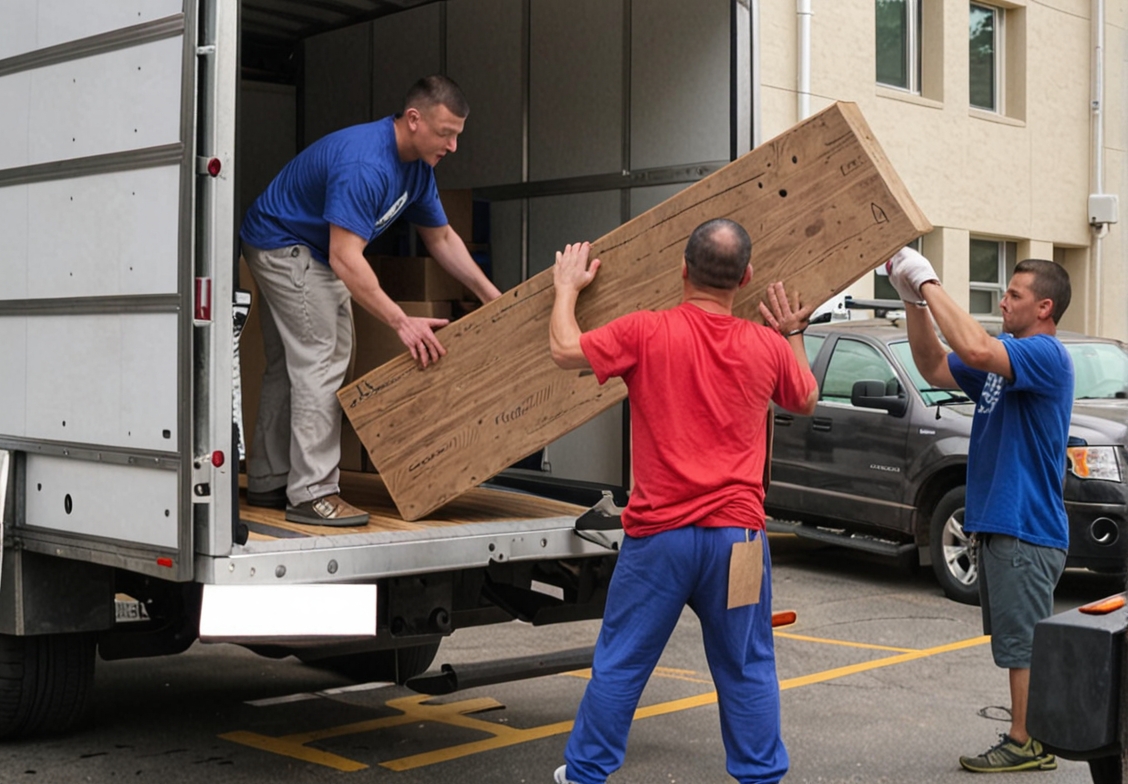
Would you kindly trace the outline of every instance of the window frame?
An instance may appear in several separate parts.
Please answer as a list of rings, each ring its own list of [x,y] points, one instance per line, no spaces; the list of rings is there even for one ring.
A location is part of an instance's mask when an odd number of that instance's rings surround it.
[[[1007,100],[1006,89],[1007,76],[1005,72],[1007,59],[1006,54],[1006,25],[1007,9],[999,6],[978,2],[969,2],[969,107],[974,110],[1002,115],[1006,115]],[[990,12],[993,17],[992,83],[993,106],[987,107],[973,103],[971,99],[971,87],[972,69],[970,45],[970,15],[974,8]]]
[[[999,304],[1006,290],[1016,262],[1017,252],[1017,243],[1010,241],[985,237],[970,236],[969,241],[969,272],[968,279],[969,293],[977,291],[986,291],[993,294],[992,309],[986,312],[972,310],[973,304],[969,296],[968,312],[977,317],[1000,317]],[[997,283],[971,280],[970,269],[970,262],[972,243],[993,243],[996,247]]]

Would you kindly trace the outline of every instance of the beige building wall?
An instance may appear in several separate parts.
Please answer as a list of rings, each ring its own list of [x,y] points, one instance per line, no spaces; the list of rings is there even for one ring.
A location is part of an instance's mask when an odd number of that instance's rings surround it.
[[[968,240],[973,237],[1017,242],[1020,256],[1052,258],[1067,266],[1074,284],[1074,300],[1062,326],[1128,340],[1128,249],[1123,241],[1123,224],[1112,225],[1100,245],[1099,262],[1094,247],[1096,234],[1088,222],[1088,197],[1093,186],[1091,86],[1094,0],[1026,0],[983,2],[1005,9],[1003,111],[996,115],[969,106],[969,3],[956,0],[923,0],[921,95],[878,85],[875,76],[875,6],[873,0],[811,0],[810,109],[812,113],[839,99],[858,103],[882,146],[936,230],[923,244],[951,292],[966,306],[968,301]],[[765,141],[797,122],[798,22],[796,2],[760,2],[761,125]],[[1124,211],[1128,184],[1128,109],[1126,105],[1128,58],[1128,2],[1106,2],[1104,191],[1118,194]],[[864,278],[853,287],[859,296],[872,293],[871,281]]]

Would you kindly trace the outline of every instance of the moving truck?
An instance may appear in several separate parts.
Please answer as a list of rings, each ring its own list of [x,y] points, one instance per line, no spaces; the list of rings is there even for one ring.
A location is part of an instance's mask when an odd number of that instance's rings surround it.
[[[403,523],[373,473],[344,474],[343,495],[373,513],[369,527],[338,530],[287,525],[280,512],[246,507],[240,500],[236,328],[242,319],[236,233],[242,210],[236,142],[241,109],[240,56],[269,53],[258,34],[269,27],[351,14],[367,23],[388,3],[363,0],[329,3],[270,3],[232,0],[7,0],[0,29],[0,226],[0,436],[0,738],[67,729],[82,717],[97,658],[112,659],[182,653],[198,639],[239,643],[268,655],[295,655],[365,679],[405,679],[427,669],[442,638],[463,627],[520,619],[539,624],[599,617],[620,531],[605,532],[600,544],[575,535],[575,520],[600,494],[593,484],[567,499],[576,486],[558,482],[555,498],[492,487],[477,488],[421,522]],[[273,143],[265,134],[239,141],[248,158]],[[259,128],[295,126],[293,111],[287,119],[257,116]]]

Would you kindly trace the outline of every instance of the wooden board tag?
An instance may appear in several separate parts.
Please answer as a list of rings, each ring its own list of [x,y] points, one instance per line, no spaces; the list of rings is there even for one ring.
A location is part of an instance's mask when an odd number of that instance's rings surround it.
[[[763,532],[758,532],[754,539],[733,543],[730,557],[728,591],[728,609],[759,603],[763,574]]]

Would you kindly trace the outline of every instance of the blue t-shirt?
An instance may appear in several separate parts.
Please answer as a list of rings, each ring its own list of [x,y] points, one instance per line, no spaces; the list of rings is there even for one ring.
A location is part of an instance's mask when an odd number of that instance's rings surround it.
[[[320,138],[288,163],[248,210],[240,231],[240,239],[257,248],[267,250],[293,245],[306,245],[317,260],[328,264],[330,223],[340,226],[369,241],[380,235],[399,215],[416,224],[429,227],[448,225],[438,194],[432,166],[421,160],[403,163],[398,157],[392,116],[374,122],[345,128]]]
[[[949,368],[960,387],[977,403],[969,446],[964,527],[968,532],[1001,533],[1038,545],[1068,550],[1068,518],[1064,507],[1063,490],[1067,443],[1073,400],[1074,378],[1072,359],[1057,337],[1043,334],[1020,339],[1004,334],[1002,338],[1009,357],[1015,381],[968,367],[953,352],[948,355]]]

